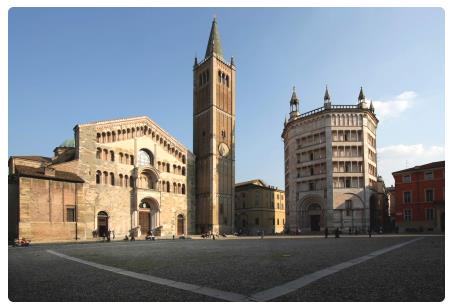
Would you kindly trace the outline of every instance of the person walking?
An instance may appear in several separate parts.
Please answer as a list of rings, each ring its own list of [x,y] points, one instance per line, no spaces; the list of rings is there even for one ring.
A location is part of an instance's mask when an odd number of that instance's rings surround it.
[[[328,238],[328,231],[329,233],[328,228],[327,226],[324,231],[325,235],[325,238]]]
[[[335,231],[335,238],[339,238],[339,234],[340,230],[339,232],[339,227],[337,227]]]
[[[370,227],[368,231],[369,237],[370,239],[372,235],[372,231]]]

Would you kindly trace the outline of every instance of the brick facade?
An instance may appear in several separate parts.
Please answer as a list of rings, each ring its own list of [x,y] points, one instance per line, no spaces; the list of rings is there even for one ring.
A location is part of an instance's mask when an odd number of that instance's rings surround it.
[[[444,190],[445,184],[445,161],[439,161],[399,171],[393,172],[395,183],[395,197],[396,207],[395,211],[396,223],[401,231],[444,231],[445,225],[444,215],[445,209],[445,194]]]

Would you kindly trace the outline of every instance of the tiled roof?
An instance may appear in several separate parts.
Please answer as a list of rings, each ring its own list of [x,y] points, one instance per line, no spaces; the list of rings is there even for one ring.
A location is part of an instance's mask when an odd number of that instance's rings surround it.
[[[268,185],[262,180],[260,179],[252,179],[254,180],[244,181],[246,182],[236,183],[235,186],[236,190],[240,190],[246,187],[253,187],[266,189],[274,191],[284,191],[276,187]]]
[[[422,165],[421,165],[406,169],[393,172],[392,174],[402,173],[405,172],[417,171],[422,170],[440,168],[445,168],[445,161],[437,161],[439,162],[434,162]]]
[[[31,160],[33,161],[46,162],[50,163],[52,160],[52,159],[48,157],[38,156],[12,156],[12,158],[17,158]]]
[[[80,183],[84,183],[84,180],[75,174],[73,173],[63,171],[55,170],[55,176],[51,175],[45,174],[45,167],[37,168],[33,168],[33,167],[17,165],[15,168],[18,176],[37,178],[56,180],[72,182]]]

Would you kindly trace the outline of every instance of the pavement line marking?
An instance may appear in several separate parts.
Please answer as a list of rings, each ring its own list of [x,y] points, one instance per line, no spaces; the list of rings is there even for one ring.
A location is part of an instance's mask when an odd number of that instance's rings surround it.
[[[88,261],[73,257],[51,250],[45,250],[49,253],[65,259],[80,263],[103,270],[137,279],[142,280],[161,285],[183,290],[204,295],[226,301],[233,301],[238,302],[247,301],[251,301],[252,299],[244,295],[236,293],[224,291],[192,284],[161,278],[145,274],[130,271],[119,268]]]
[[[250,296],[250,299],[256,301],[268,301],[299,289],[315,281],[335,273],[353,266],[359,264],[383,254],[402,247],[422,239],[424,237],[420,237],[415,239],[382,249],[372,252],[365,256],[360,257],[335,265],[315,272],[301,277],[297,279],[281,285],[254,294]]]

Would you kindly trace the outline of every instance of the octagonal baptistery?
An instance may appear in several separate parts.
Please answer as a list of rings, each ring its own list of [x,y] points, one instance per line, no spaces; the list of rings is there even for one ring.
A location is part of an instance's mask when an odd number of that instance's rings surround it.
[[[123,237],[131,232],[136,236],[144,236],[151,231],[156,236],[169,237],[194,233],[194,200],[195,196],[194,187],[194,156],[188,149],[149,118],[144,116],[139,117],[77,125],[75,129],[75,157],[77,161],[77,173],[84,181],[84,201],[78,206],[78,228],[85,228],[85,233],[78,229],[78,234],[85,234],[88,239],[92,230],[92,236],[101,236],[110,231],[114,231],[114,235]]]
[[[285,163],[286,227],[290,232],[315,231],[322,231],[327,227],[330,232],[337,228],[361,232],[366,232],[370,225],[370,197],[375,193],[375,187],[377,179],[376,132],[378,122],[372,103],[368,104],[361,87],[357,105],[333,105],[327,88],[325,92],[323,107],[301,114],[299,110],[299,100],[294,89],[290,103],[290,116],[285,121],[282,137],[284,141]]]

